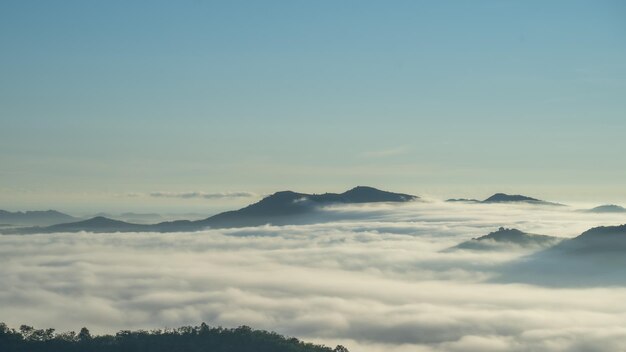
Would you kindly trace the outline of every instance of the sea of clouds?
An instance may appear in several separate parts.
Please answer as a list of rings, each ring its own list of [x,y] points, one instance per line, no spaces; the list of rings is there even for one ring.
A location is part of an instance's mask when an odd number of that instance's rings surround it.
[[[626,214],[593,214],[580,212],[570,207],[515,206],[424,202],[399,205],[384,204],[328,207],[316,214],[323,223],[292,226],[275,226],[167,234],[163,233],[0,235],[0,320],[15,328],[22,324],[67,331],[87,326],[94,333],[112,333],[122,329],[144,329],[196,325],[201,322],[228,327],[246,325],[329,345],[342,344],[353,351],[626,351],[626,287],[555,288],[516,283],[494,283],[500,266],[528,254],[518,248],[489,251],[444,251],[460,242],[489,233],[501,226],[517,228],[527,232],[571,238],[594,226],[626,223]]]

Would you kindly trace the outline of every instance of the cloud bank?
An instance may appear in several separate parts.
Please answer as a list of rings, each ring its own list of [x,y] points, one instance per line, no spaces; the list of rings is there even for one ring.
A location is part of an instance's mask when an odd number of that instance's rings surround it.
[[[515,227],[527,232],[570,237],[596,225],[626,222],[624,215],[579,214],[572,210],[522,206],[417,203],[401,205],[336,206],[319,211],[324,217],[342,219],[327,223],[277,227],[273,226],[176,234],[64,234],[0,237],[0,320],[14,326],[25,324],[73,331],[85,326],[98,333],[129,329],[171,327],[205,321],[211,325],[234,326],[244,324],[330,345],[342,344],[354,351],[602,351],[626,349],[626,287],[598,287],[559,289],[515,283],[495,283],[490,281],[499,266],[524,255],[516,251],[472,252],[447,252],[443,250],[469,238],[488,233],[500,226]]]

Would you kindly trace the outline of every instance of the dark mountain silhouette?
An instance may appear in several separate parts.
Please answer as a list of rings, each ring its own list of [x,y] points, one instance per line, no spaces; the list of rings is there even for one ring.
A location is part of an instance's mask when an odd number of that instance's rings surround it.
[[[420,198],[412,195],[382,191],[371,187],[359,186],[340,194],[335,193],[313,194],[308,194],[285,191],[275,193],[257,202],[239,210],[225,212],[199,221],[199,223],[212,228],[255,226],[267,224],[281,225],[298,223],[305,220],[301,216],[310,213],[317,207],[322,205],[342,203],[346,204],[384,202],[406,202]]]
[[[101,232],[118,232],[141,231],[146,229],[146,227],[150,227],[150,225],[145,225],[133,224],[117,220],[110,219],[105,217],[96,217],[86,220],[77,222],[60,224],[50,226],[43,228],[44,232],[52,233],[57,232],[76,232],[80,231]]]
[[[497,193],[486,199],[482,203],[489,203],[512,202],[540,202],[540,200],[533,198],[521,195],[510,195],[502,193]]]
[[[68,222],[80,220],[81,219],[53,210],[39,211],[11,212],[4,210],[0,210],[0,223],[5,224],[26,226],[45,226]]]
[[[224,228],[254,226],[269,224],[278,225],[294,224],[306,222],[320,222],[320,218],[308,217],[320,206],[332,204],[347,204],[381,202],[406,202],[418,199],[419,197],[406,194],[388,192],[369,187],[359,186],[343,193],[308,194],[289,191],[276,192],[258,202],[238,210],[221,213],[202,220],[194,221],[180,220],[147,225],[124,222],[103,217],[97,217],[84,221],[60,224],[47,227],[36,227],[7,230],[3,230],[4,233],[20,233],[25,234],[34,233],[75,232],[83,231],[92,232],[137,232],[144,231],[167,232],[198,231],[207,228]]]
[[[572,239],[565,240],[552,247],[523,258],[503,268],[503,272],[500,281],[518,281],[541,285],[558,286],[626,285],[626,242],[626,225],[593,228]]]
[[[458,245],[451,248],[453,250],[457,249],[484,250],[496,249],[499,247],[506,246],[508,247],[513,246],[523,248],[543,248],[551,246],[561,241],[561,239],[557,237],[532,234],[526,233],[516,229],[509,229],[501,227],[496,231],[477,238],[473,238],[469,241],[463,242]]]
[[[143,224],[152,224],[166,220],[162,215],[154,213],[139,213],[127,212],[119,214],[103,213],[93,214],[93,217],[103,217],[123,221],[132,223]]]
[[[616,205],[603,205],[587,210],[586,211],[586,212],[597,213],[626,213],[626,208]]]
[[[337,196],[341,197],[340,201],[346,203],[360,203],[383,202],[404,202],[418,199],[419,197],[407,194],[395,193],[379,190],[375,188],[363,186],[358,186]],[[335,196],[331,193],[326,193],[328,194],[321,195],[318,201],[326,201],[324,197]]]
[[[488,204],[507,203],[524,203],[542,205],[563,206],[563,204],[555,203],[542,200],[522,195],[511,195],[503,193],[497,193],[481,201],[476,199],[472,199],[458,198],[447,199],[446,202],[476,203]]]
[[[518,203],[520,202],[532,204],[549,205],[555,205],[562,206],[562,204],[554,203],[545,201],[530,197],[521,195],[510,195],[502,193],[497,193],[482,201],[481,203]]]
[[[44,227],[31,227],[11,229],[2,229],[2,233],[9,234],[26,234],[49,233],[74,232],[113,233],[118,232],[170,232],[197,231],[206,227],[196,222],[185,220],[157,223],[159,224],[139,224],[126,222],[99,216],[87,220],[76,222],[60,224]]]
[[[610,255],[616,252],[620,253],[626,260],[626,224],[619,226],[606,226],[593,228],[570,240],[564,242],[550,249],[550,251],[571,256],[581,256],[595,254],[606,254]]]

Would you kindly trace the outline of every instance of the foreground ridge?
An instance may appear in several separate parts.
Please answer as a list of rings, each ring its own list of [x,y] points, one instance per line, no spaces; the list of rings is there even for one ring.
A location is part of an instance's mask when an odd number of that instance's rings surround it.
[[[47,352],[86,351],[111,352],[115,351],[136,352],[174,351],[251,352],[350,352],[340,344],[333,349],[326,346],[303,342],[296,338],[283,336],[277,333],[260,330],[254,330],[248,326],[242,326],[235,328],[209,327],[205,322],[198,326],[183,326],[175,329],[155,330],[139,330],[135,331],[123,330],[113,335],[92,336],[87,328],[82,328],[78,334],[73,331],[61,333],[55,333],[55,329],[35,329],[31,326],[23,325],[17,330],[9,328],[6,324],[0,322],[0,350],[6,352]]]

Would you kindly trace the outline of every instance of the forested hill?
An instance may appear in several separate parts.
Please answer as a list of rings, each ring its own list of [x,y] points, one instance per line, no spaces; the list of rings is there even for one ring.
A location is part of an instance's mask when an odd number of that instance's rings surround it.
[[[121,331],[114,335],[92,336],[85,327],[78,334],[74,332],[56,333],[54,329],[35,329],[29,326],[23,325],[17,330],[10,328],[5,323],[0,323],[0,351],[7,352],[138,352],[182,351],[189,352],[325,352],[349,352],[346,348],[340,345],[334,348],[303,342],[295,338],[288,338],[273,332],[254,330],[247,326],[229,329],[220,327],[210,327],[203,323],[197,327],[188,326],[165,330],[155,330]]]

